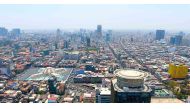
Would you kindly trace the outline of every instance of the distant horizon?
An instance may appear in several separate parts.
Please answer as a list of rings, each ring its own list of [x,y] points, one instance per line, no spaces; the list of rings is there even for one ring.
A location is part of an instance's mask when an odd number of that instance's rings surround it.
[[[134,32],[132,31],[139,32],[137,31],[144,32],[156,32],[156,30],[165,30],[167,32],[181,32],[190,33],[190,30],[182,30],[172,29],[174,30],[170,29],[162,29],[164,28],[160,29],[159,28],[155,29],[113,29],[105,28],[107,29],[102,28],[102,31],[106,32],[106,31],[110,30],[118,32],[129,32],[127,31]],[[22,33],[22,31],[25,32],[41,32],[43,31],[56,32],[57,29],[61,29],[59,30],[69,32],[73,31],[72,32],[76,31],[80,31],[80,29],[86,30],[89,31],[96,31],[96,28],[60,28],[44,29],[25,29],[17,27],[15,28],[19,28],[21,31]],[[2,27],[7,29],[8,29],[9,33],[12,29],[16,29],[14,28],[10,28]],[[1,29],[2,26],[0,26]],[[103,25],[102,26],[103,28]]]
[[[152,30],[161,29],[175,31],[190,31],[190,15],[188,14],[190,9],[190,5],[180,5],[182,4],[176,5],[141,5],[143,4],[137,5],[79,5],[6,5],[0,4],[0,27],[4,27],[8,29],[16,28],[20,28],[23,30],[53,30],[57,28],[64,29],[78,29],[82,28],[87,29],[91,29],[95,30],[97,25],[102,24],[103,29],[120,30]]]
[[[156,29],[108,29],[110,28],[106,29],[108,28],[104,29],[104,28],[101,30],[106,31],[110,30],[115,31],[147,31],[151,32],[149,31],[156,32],[156,30],[165,30],[167,32],[183,32],[190,33],[190,30],[178,30],[172,29],[174,30],[170,29],[158,29],[160,28]],[[20,28],[22,32],[23,31],[52,31],[56,32],[57,29],[60,29],[62,31],[80,31],[78,30],[83,29],[91,31],[95,31],[97,29],[95,28],[91,29],[87,28],[61,28],[47,29],[24,29]],[[9,31],[11,30],[10,28]]]

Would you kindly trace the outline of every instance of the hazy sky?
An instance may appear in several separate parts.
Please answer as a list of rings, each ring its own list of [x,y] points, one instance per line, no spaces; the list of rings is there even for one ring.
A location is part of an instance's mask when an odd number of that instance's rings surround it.
[[[95,29],[97,24],[102,24],[104,29],[166,29],[173,30],[171,29],[178,30],[190,30],[190,5],[0,5],[0,27],[4,27],[11,28],[17,27],[23,29],[53,29],[58,28],[65,29],[76,28],[74,29],[81,28],[86,28]]]

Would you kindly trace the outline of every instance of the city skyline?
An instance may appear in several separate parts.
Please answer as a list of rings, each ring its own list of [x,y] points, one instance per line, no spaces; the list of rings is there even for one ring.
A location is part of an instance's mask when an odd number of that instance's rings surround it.
[[[184,29],[189,28],[189,15],[187,15],[188,5],[3,5],[0,9],[0,99],[0,103],[190,103],[190,31]],[[178,29],[173,31],[169,29]]]
[[[77,29],[82,28],[95,29],[98,24],[103,25],[103,29],[117,29],[115,30],[122,29],[138,29],[143,30],[154,29],[179,30],[189,30],[190,24],[188,23],[190,18],[187,14],[189,9],[190,9],[189,5],[1,5],[0,8],[1,15],[0,16],[0,26],[5,27],[9,29],[13,28],[32,29],[53,29],[57,28],[70,29]]]

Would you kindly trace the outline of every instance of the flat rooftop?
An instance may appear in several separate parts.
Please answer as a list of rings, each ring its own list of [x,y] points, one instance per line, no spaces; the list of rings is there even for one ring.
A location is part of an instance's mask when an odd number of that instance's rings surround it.
[[[100,95],[111,95],[111,91],[107,88],[101,88],[100,91]]]
[[[184,102],[176,98],[151,98],[151,103],[184,103]]]

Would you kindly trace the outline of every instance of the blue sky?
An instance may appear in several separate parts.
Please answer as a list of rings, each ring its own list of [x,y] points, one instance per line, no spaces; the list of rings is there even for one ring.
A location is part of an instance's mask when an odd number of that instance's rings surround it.
[[[180,30],[190,30],[190,5],[144,5],[141,4],[137,5],[0,5],[0,27],[14,28],[17,27],[24,29],[53,29],[57,28],[66,29],[75,28],[73,29],[84,28],[95,29],[97,24],[102,24],[104,29],[142,29],[140,30],[147,29],[157,29]]]

